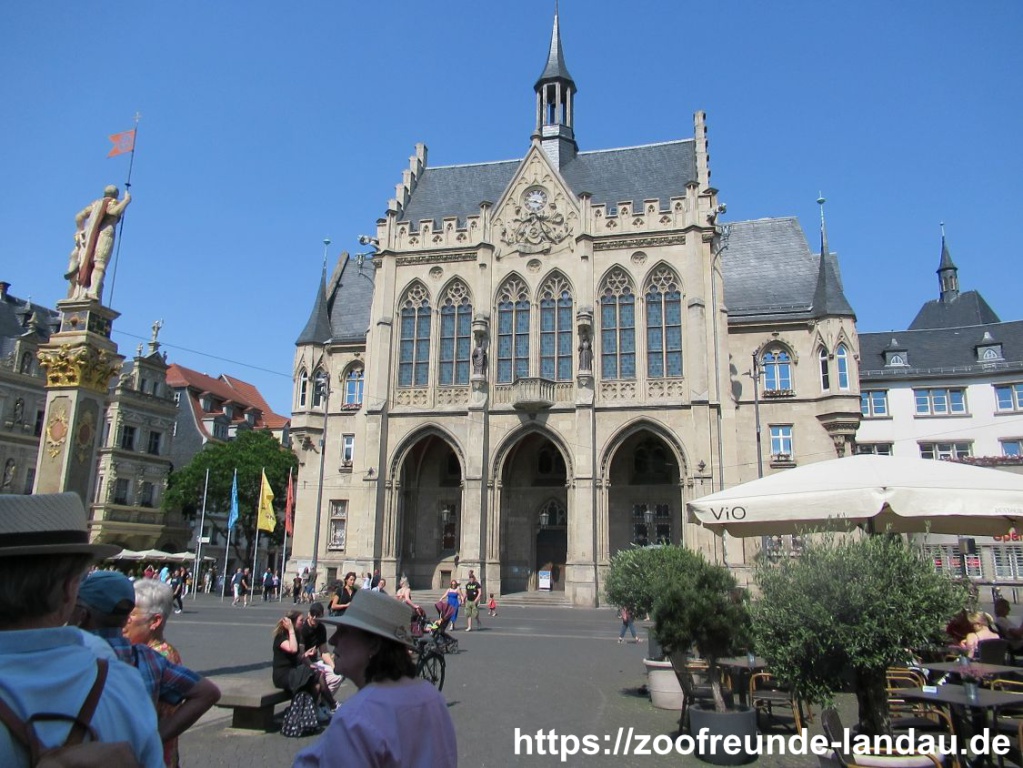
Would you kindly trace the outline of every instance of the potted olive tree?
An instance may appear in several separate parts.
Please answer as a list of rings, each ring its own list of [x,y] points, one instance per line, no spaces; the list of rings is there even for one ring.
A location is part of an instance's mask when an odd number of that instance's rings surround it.
[[[687,695],[689,706],[680,720],[680,731],[685,728],[687,714],[689,730],[695,734],[706,728],[711,734],[754,738],[757,729],[756,712],[748,708],[733,708],[723,693],[717,662],[719,658],[735,654],[747,647],[749,620],[748,603],[745,591],[738,588],[735,580],[726,567],[710,563],[697,554],[697,566],[688,580],[671,585],[655,600],[654,611],[657,637],[671,658],[681,684]],[[713,707],[703,707],[696,697],[697,687],[684,656],[694,648],[706,662],[708,681]],[[741,764],[756,758],[754,754],[727,755],[719,748],[697,755],[705,761],[721,765]]]
[[[844,680],[851,680],[859,706],[859,731],[868,734],[891,734],[892,730],[885,687],[887,667],[905,665],[909,649],[923,647],[940,637],[947,620],[967,603],[966,590],[936,571],[920,550],[897,536],[877,535],[857,539],[829,534],[805,545],[800,557],[758,563],[755,576],[761,595],[751,606],[753,638],[759,653],[767,658],[771,672],[805,701],[828,707]]]
[[[676,545],[634,547],[620,551],[613,556],[604,583],[604,595],[607,602],[617,607],[628,607],[637,618],[651,615],[655,600],[672,585],[687,582],[699,567],[700,559],[692,551]],[[647,671],[647,687],[653,705],[659,708],[674,710],[682,709],[684,698],[682,689],[670,662],[665,659],[654,628],[651,628],[647,658],[643,660]]]

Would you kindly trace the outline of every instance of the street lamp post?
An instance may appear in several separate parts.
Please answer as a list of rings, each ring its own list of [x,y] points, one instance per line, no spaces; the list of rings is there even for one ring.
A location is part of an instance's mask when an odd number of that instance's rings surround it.
[[[325,463],[326,436],[329,407],[330,386],[329,374],[322,370],[315,380],[315,392],[322,390],[323,398],[323,421],[320,442],[319,478],[317,492],[316,511],[314,525],[314,536],[311,571],[318,574],[318,559],[322,510],[322,503]]]
[[[752,361],[753,365],[752,372],[754,395],[755,421],[757,461],[758,478],[763,478],[762,437],[759,404],[759,380],[761,374],[758,356],[755,351],[752,356]]]

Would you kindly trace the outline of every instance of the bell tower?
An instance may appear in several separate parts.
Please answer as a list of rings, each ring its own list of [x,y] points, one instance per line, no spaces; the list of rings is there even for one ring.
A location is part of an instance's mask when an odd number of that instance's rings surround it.
[[[534,86],[537,98],[536,130],[534,136],[540,139],[541,146],[554,166],[559,169],[575,157],[577,150],[573,127],[576,86],[565,64],[559,28],[559,17],[556,5],[552,36],[545,68]]]

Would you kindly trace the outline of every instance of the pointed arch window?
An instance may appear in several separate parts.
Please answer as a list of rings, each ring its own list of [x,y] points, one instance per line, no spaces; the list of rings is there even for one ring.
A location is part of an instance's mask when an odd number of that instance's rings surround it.
[[[526,286],[519,278],[513,278],[504,284],[498,294],[497,383],[512,383],[515,379],[527,377],[529,373],[529,342],[530,304]]]
[[[659,267],[649,281],[646,294],[647,334],[647,352],[648,374],[649,378],[681,377],[683,373],[682,355],[681,302],[680,282],[674,272],[666,267]]]
[[[415,284],[408,290],[401,305],[398,383],[399,387],[426,386],[428,382],[431,314],[429,297],[424,287],[420,284]]]
[[[839,390],[846,391],[850,389],[848,350],[844,344],[839,344],[835,353]]]
[[[313,379],[314,384],[313,389],[312,407],[318,409],[324,406],[326,387],[323,382],[327,378],[327,374],[322,369],[318,369],[314,372]]]
[[[303,369],[300,374],[299,379],[299,408],[305,408],[308,401],[308,384],[309,384],[307,372]]]
[[[567,282],[561,275],[556,275],[547,281],[540,294],[540,368],[542,377],[550,380],[561,381],[572,380],[572,296]]]
[[[347,409],[356,409],[363,403],[364,382],[364,370],[360,367],[353,367],[347,373],[344,380],[343,407]]]
[[[791,357],[786,351],[779,349],[773,349],[765,352],[762,358],[762,367],[765,378],[765,391],[792,390],[791,367]]]
[[[463,385],[468,383],[470,370],[472,306],[469,299],[468,289],[463,282],[457,281],[449,287],[441,301],[441,327],[439,381],[440,385]]]
[[[819,351],[820,379],[822,392],[826,392],[830,390],[830,373],[828,353],[822,346]]]
[[[635,298],[629,278],[623,269],[614,269],[605,279],[601,288],[601,314],[600,318],[601,348],[601,377],[608,380],[621,379],[634,379],[636,371],[635,348]]]

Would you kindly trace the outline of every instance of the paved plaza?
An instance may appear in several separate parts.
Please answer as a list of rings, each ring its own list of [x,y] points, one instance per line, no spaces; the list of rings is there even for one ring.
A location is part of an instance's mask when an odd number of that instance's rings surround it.
[[[693,757],[645,755],[573,757],[564,762],[549,755],[514,755],[515,728],[532,735],[540,730],[580,736],[595,734],[611,748],[619,728],[651,736],[676,734],[677,713],[653,708],[643,691],[645,643],[619,645],[616,641],[619,623],[612,609],[597,609],[507,606],[493,619],[484,618],[483,631],[456,631],[461,653],[449,657],[444,690],[458,735],[460,765],[466,767],[536,765],[636,766],[703,765]],[[232,608],[230,600],[204,596],[187,600],[184,614],[171,616],[167,637],[178,647],[186,664],[208,676],[234,675],[270,680],[271,628],[291,602],[267,604],[258,601],[247,608]],[[316,738],[291,739],[272,733],[231,729],[229,710],[214,709],[181,739],[184,768],[289,766],[296,751]],[[817,766],[816,757],[760,757],[759,766]],[[355,692],[349,683],[339,691],[342,700]],[[423,603],[432,602],[430,595],[419,595]],[[810,732],[820,732],[816,722]]]

